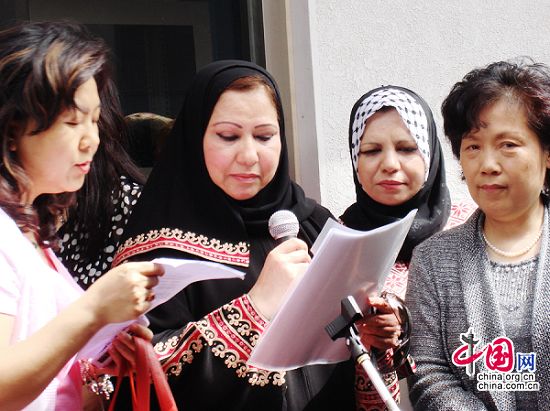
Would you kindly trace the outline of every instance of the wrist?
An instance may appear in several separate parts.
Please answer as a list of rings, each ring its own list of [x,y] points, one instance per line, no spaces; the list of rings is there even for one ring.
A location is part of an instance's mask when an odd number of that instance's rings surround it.
[[[269,302],[257,295],[253,287],[247,295],[250,302],[252,306],[256,311],[260,315],[269,322],[271,320],[274,314],[274,310]]]
[[[264,315],[262,311],[257,306],[253,300],[250,295],[250,293],[248,293],[243,296],[248,302],[248,303],[254,312],[254,314],[260,317],[264,322],[268,323],[271,319]]]
[[[73,303],[73,311],[86,330],[90,331],[91,335],[95,334],[100,329],[108,323],[100,308],[100,304],[98,304],[85,292],[78,300]]]

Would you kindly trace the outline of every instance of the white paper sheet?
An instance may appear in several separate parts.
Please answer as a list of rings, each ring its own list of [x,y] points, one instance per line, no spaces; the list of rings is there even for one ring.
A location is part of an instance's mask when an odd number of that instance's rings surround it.
[[[274,370],[289,370],[308,365],[333,363],[343,361],[349,358],[350,354],[343,338],[332,342],[324,327],[340,315],[341,299],[353,294],[363,312],[366,307],[366,297],[378,295],[394,262],[416,214],[416,210],[412,210],[403,220],[369,231],[361,231],[350,229],[332,220],[326,224],[312,248],[314,256],[308,269],[288,295],[267,329],[262,335],[252,353],[248,363],[259,368]]]
[[[155,297],[148,311],[167,301],[190,284],[197,281],[216,279],[222,279],[237,278],[244,279],[244,273],[242,272],[221,264],[199,260],[194,260],[163,258],[157,258],[152,261],[163,266],[165,270],[165,274],[159,278],[160,282],[154,287]],[[109,324],[97,332],[91,340],[81,349],[77,355],[77,359],[91,359],[95,365],[100,366],[107,364],[110,359],[103,355],[113,338],[120,332],[136,321],[129,321],[121,323]],[[148,325],[148,319],[144,316],[140,316],[137,321],[142,324]]]

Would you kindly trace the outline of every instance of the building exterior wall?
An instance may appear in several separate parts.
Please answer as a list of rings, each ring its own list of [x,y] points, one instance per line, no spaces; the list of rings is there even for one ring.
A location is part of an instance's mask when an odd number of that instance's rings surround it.
[[[275,77],[281,90],[285,119],[286,134],[291,161],[291,173],[293,178],[301,184],[311,198],[321,201],[317,134],[316,107],[314,103],[314,94],[315,90],[312,63],[312,46],[309,20],[312,13],[309,1],[283,0],[263,0],[262,4],[264,21],[264,40],[266,60],[266,67]]]
[[[296,135],[298,154],[294,157],[302,160],[298,167],[303,170],[318,167],[321,202],[338,216],[354,199],[352,169],[347,146],[349,113],[356,99],[369,89],[384,84],[395,84],[410,88],[424,97],[433,110],[445,151],[447,178],[454,201],[469,197],[466,187],[460,179],[460,170],[442,134],[441,103],[453,84],[471,69],[494,61],[521,56],[530,56],[536,61],[550,64],[550,3],[534,0],[517,1],[501,0],[487,0],[482,2],[475,0],[449,1],[424,0],[419,2],[372,0],[298,0],[308,3],[309,14],[293,24],[308,25],[311,50],[293,50],[293,54],[311,52],[313,84],[313,101],[300,104],[314,104],[315,122],[310,128],[316,131],[316,147],[299,145],[300,139],[310,137]],[[307,150],[317,150],[318,164],[307,164]],[[304,95],[300,84],[293,83],[290,93]],[[291,53],[298,40],[289,37],[289,49]],[[304,185],[306,192],[317,192],[316,188],[309,183]],[[288,6],[289,1],[279,0]],[[293,122],[302,120],[294,117]]]
[[[468,190],[460,178],[460,169],[442,132],[441,103],[453,85],[472,69],[495,61],[530,55],[537,62],[550,63],[550,2],[531,0],[518,1],[504,0],[451,0],[447,1],[423,0],[416,2],[401,0],[263,0],[265,45],[267,67],[280,81],[287,119],[289,143],[293,145],[294,175],[309,196],[318,199],[338,217],[355,199],[351,162],[348,151],[348,127],[350,110],[357,99],[369,89],[385,84],[399,85],[412,89],[423,97],[432,108],[445,154],[447,179],[453,201],[469,199]],[[406,383],[401,382],[402,402],[400,406],[404,411],[413,410],[408,400]]]

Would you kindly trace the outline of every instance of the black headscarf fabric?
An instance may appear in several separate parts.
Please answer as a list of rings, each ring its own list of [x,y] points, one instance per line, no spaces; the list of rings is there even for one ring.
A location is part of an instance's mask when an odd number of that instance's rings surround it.
[[[428,140],[430,152],[429,159],[429,171],[424,184],[420,191],[409,200],[402,204],[395,206],[383,205],[373,200],[363,189],[359,181],[355,165],[353,167],[353,173],[356,192],[356,202],[349,207],[340,218],[347,226],[360,230],[370,230],[388,224],[404,217],[413,209],[418,209],[413,223],[397,258],[398,261],[409,262],[415,246],[430,236],[443,228],[449,216],[451,205],[449,192],[446,184],[444,162],[443,155],[432,113],[426,102],[418,95],[412,91],[402,87],[394,86],[384,86],[372,90],[362,96],[355,104],[350,115],[349,138],[349,146],[352,163],[357,150],[354,139],[354,131],[357,127],[357,120],[364,112],[361,108],[375,99],[389,102],[379,107],[375,111],[385,106],[391,106],[396,108],[403,119],[403,112],[408,111],[411,104],[422,109],[416,116],[426,116]],[[364,117],[363,125],[368,117]]]
[[[126,239],[164,228],[179,229],[192,232],[230,244],[248,244],[248,232],[262,231],[268,236],[267,225],[269,217],[277,210],[288,209],[294,212],[301,223],[312,214],[316,204],[313,200],[306,198],[302,189],[290,180],[288,158],[282,109],[278,88],[270,74],[262,68],[250,62],[227,60],[211,63],[198,72],[189,89],[181,112],[178,116],[158,162],[150,176],[125,232]],[[204,160],[203,137],[216,102],[230,83],[245,76],[262,76],[276,91],[281,141],[281,151],[278,168],[272,181],[253,198],[245,201],[236,201],[225,194],[210,178]]]
[[[128,259],[148,260],[157,257],[172,257],[194,259],[206,259],[233,265],[246,272],[244,280],[235,279],[203,281],[191,284],[166,303],[160,305],[148,314],[156,341],[171,341],[173,336],[178,339],[189,323],[199,321],[212,312],[248,292],[259,276],[267,255],[276,245],[268,231],[268,220],[275,211],[286,209],[293,211],[300,223],[299,237],[311,246],[331,213],[313,200],[306,198],[302,189],[290,179],[282,109],[278,90],[272,77],[262,68],[252,63],[241,61],[219,61],[210,64],[198,72],[189,89],[182,108],[159,159],[152,172],[125,230],[126,239],[115,257],[114,265]],[[237,79],[250,75],[264,77],[276,92],[281,141],[281,152],[278,167],[272,181],[250,200],[238,201],[227,196],[210,178],[204,160],[203,137],[216,102],[229,84]],[[287,372],[284,386],[269,384],[265,386],[252,385],[244,378],[237,377],[235,369],[228,368],[222,358],[205,348],[194,356],[180,376],[168,378],[176,400],[185,410],[222,409],[241,409],[288,410],[321,409],[319,404],[328,404],[329,409],[353,409],[353,363],[306,367]]]

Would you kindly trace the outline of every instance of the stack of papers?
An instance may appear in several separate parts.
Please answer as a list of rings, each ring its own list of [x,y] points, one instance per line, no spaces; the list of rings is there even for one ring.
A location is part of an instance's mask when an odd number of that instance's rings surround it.
[[[152,262],[163,265],[165,270],[165,274],[159,278],[159,283],[154,287],[155,297],[148,312],[149,311],[170,299],[190,284],[197,281],[216,279],[238,278],[243,279],[244,273],[222,264],[200,260],[173,259],[167,258],[157,258]],[[106,366],[111,359],[104,354],[114,337],[134,322],[140,323],[147,326],[149,322],[146,317],[143,315],[136,320],[119,323],[109,324],[97,332],[79,352],[76,359],[85,359],[90,361],[95,365],[99,367]]]
[[[333,342],[324,327],[340,315],[341,300],[350,294],[355,298],[364,313],[367,306],[365,298],[379,294],[413,221],[416,211],[414,210],[401,220],[369,231],[361,231],[350,229],[332,220],[328,221],[311,249],[314,254],[311,264],[292,290],[287,295],[284,302],[267,329],[262,335],[252,353],[248,363],[259,368],[283,371],[293,369],[307,365],[334,363],[347,360],[351,356],[343,338]]]
[[[343,339],[332,341],[324,327],[340,315],[341,300],[350,294],[355,298],[363,312],[367,309],[366,298],[379,294],[416,214],[414,209],[403,220],[369,231],[353,230],[329,219],[311,249],[314,256],[307,270],[285,297],[280,309],[258,341],[249,360],[249,364],[264,369],[285,371],[308,365],[334,363],[348,359],[350,354]],[[244,273],[222,264],[199,260],[159,258],[152,261],[164,266],[165,272],[155,289],[155,297],[150,310],[167,301],[193,282],[213,279],[244,278]],[[113,338],[135,321],[129,321],[104,326],[77,354],[77,359],[87,359],[100,368],[111,360],[105,353]],[[142,315],[137,322],[147,325],[149,320]]]

